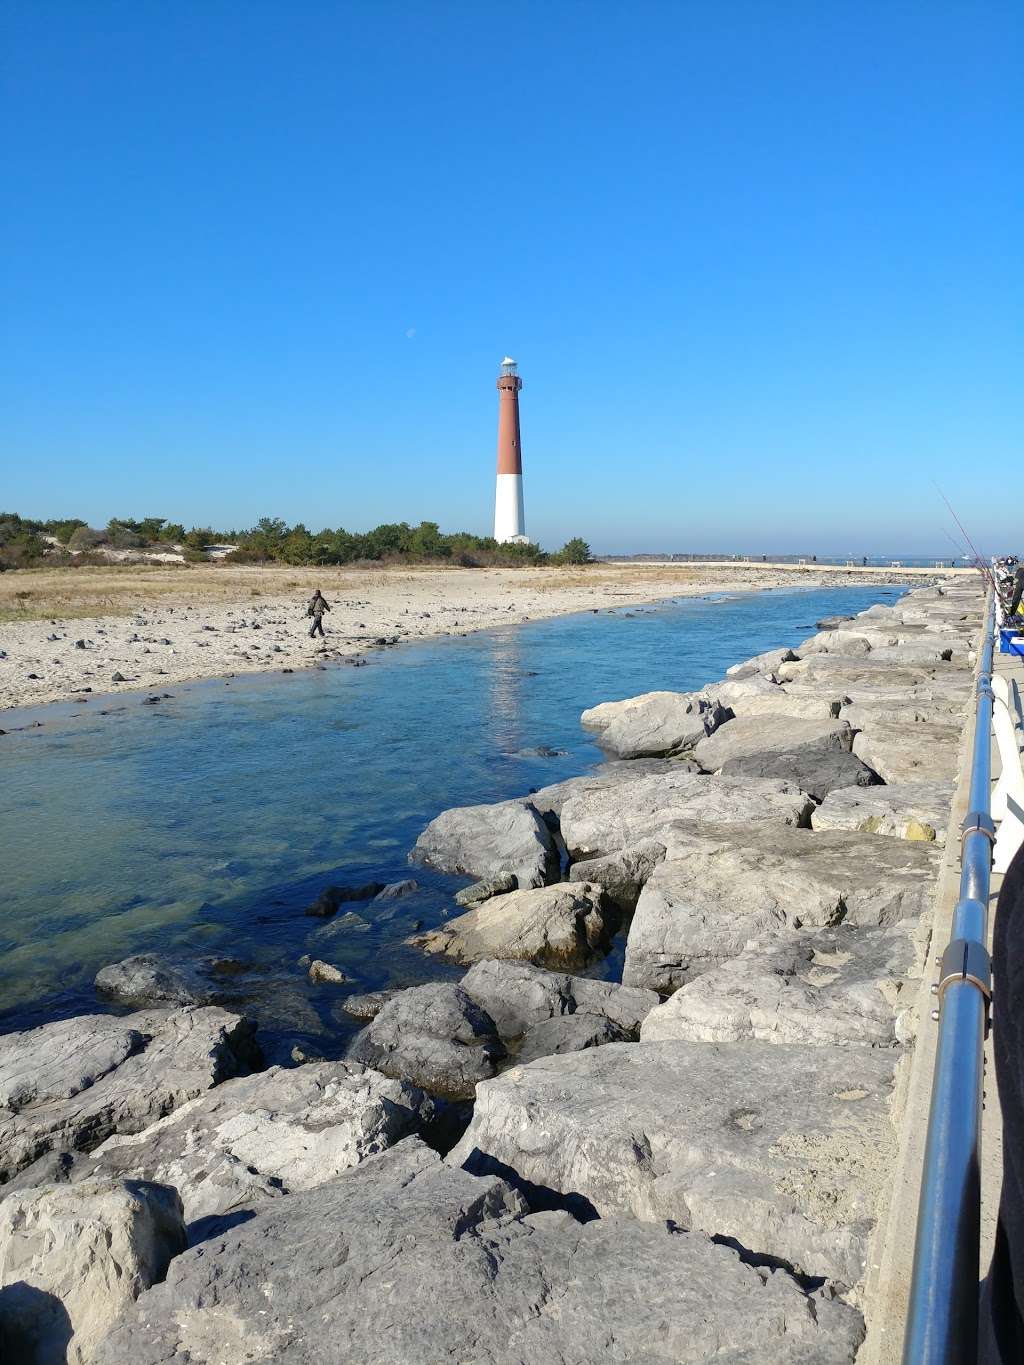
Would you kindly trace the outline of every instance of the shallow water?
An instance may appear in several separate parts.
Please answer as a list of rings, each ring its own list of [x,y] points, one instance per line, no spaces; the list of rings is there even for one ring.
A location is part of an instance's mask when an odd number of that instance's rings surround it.
[[[584,707],[654,689],[690,690],[717,678],[742,658],[807,637],[820,616],[852,613],[902,592],[885,585],[702,598],[568,617],[370,655],[367,667],[333,666],[301,673],[180,685],[156,706],[139,694],[5,715],[0,750],[0,827],[3,831],[4,912],[0,929],[0,1032],[99,1007],[91,982],[99,966],[142,950],[229,954],[254,964],[251,1007],[276,1054],[298,1041],[335,1056],[355,1026],[339,1007],[345,988],[309,985],[296,961],[304,952],[341,964],[364,990],[461,974],[401,945],[416,926],[439,923],[463,879],[408,867],[407,854],[425,823],[446,806],[504,799],[587,770],[602,757],[577,720]],[[401,901],[350,906],[370,924],[348,927],[303,916],[303,909],[330,883],[398,880],[416,877],[422,890]],[[615,956],[594,974],[616,971]]]

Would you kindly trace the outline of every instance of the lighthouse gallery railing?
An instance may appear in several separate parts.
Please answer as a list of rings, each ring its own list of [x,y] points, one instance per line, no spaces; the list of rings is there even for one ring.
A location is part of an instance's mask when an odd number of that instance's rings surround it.
[[[993,692],[992,688],[995,600],[989,595],[975,689],[976,711],[968,813],[962,827],[961,879],[950,939],[940,962],[937,998],[938,1039],[919,1207],[917,1234],[903,1357],[905,1365],[971,1365],[977,1357],[980,1222],[980,1141],[984,1074],[983,1051],[988,1017],[991,977],[987,938],[994,825],[990,813]]]

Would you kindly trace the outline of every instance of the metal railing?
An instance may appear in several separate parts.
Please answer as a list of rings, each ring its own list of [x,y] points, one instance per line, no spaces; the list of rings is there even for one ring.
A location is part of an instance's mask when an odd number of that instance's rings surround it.
[[[941,959],[933,1017],[938,1023],[938,1039],[919,1207],[917,1233],[903,1359],[905,1365],[971,1365],[977,1358],[980,1233],[980,1147],[984,1068],[983,1055],[991,987],[990,959],[987,949],[988,912],[994,828],[990,810],[993,693],[992,685],[995,602],[990,594],[976,681],[976,710],[968,813],[962,825],[961,877],[950,940]]]

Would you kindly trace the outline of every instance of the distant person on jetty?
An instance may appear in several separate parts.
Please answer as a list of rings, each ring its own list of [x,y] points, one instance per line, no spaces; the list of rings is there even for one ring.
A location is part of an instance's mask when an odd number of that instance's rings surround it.
[[[324,631],[322,622],[323,612],[332,610],[318,587],[309,602],[307,608],[307,616],[312,618],[312,623],[309,633],[310,639],[318,633],[323,637]]]

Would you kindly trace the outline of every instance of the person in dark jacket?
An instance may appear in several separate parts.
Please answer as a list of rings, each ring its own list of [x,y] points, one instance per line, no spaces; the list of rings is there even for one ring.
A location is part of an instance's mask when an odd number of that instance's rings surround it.
[[[1016,570],[1014,580],[1013,591],[1008,613],[1011,616],[1017,613],[1021,605],[1022,596],[1024,596],[1024,565],[1019,565]]]
[[[310,639],[318,633],[323,638],[324,632],[322,618],[325,611],[330,611],[331,609],[318,588],[308,604],[306,616],[312,617],[312,623],[309,633]]]
[[[1003,1177],[992,1262],[982,1292],[979,1340],[979,1360],[985,1365],[1019,1365],[1024,1359],[1024,846],[1012,860],[999,894],[994,930],[993,953],[993,1048],[996,1076],[987,1078],[986,1089],[997,1083],[1002,1115],[1003,1137]]]

